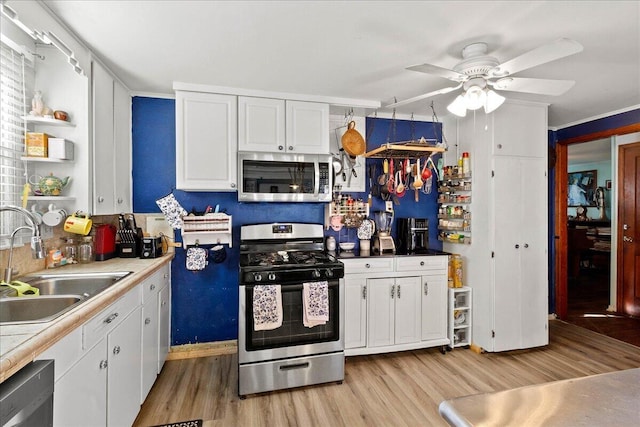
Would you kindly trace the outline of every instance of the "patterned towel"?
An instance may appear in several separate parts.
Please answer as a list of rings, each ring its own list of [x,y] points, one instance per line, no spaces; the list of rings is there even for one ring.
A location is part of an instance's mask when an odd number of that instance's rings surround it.
[[[312,327],[325,324],[329,319],[329,309],[328,286],[328,281],[319,282],[303,283],[303,323],[305,327]]]
[[[265,330],[272,330],[282,326],[282,308],[281,285],[256,285],[253,290],[253,307],[254,331]]]

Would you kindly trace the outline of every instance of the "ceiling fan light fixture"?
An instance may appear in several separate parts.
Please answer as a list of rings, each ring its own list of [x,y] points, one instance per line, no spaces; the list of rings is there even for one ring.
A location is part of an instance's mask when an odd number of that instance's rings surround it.
[[[447,110],[453,114],[459,117],[465,117],[467,108],[465,98],[463,95],[458,95],[452,103],[447,106]]]
[[[485,112],[488,114],[494,111],[501,106],[504,102],[506,98],[500,95],[492,90],[487,90],[486,97],[486,101],[484,106]]]
[[[481,87],[475,86],[471,86],[464,95],[465,102],[466,108],[472,110],[476,110],[484,106],[486,101],[486,93]]]

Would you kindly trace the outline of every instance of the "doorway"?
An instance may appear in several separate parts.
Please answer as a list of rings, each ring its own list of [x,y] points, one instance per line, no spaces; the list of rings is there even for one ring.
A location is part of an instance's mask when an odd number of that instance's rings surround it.
[[[585,231],[576,233],[582,235],[589,233],[591,238],[589,249],[593,249],[593,237],[603,238],[609,232],[609,249],[613,255],[608,257],[611,268],[606,270],[606,257],[598,256],[594,259],[591,251],[584,256],[580,256],[577,263],[569,255],[569,241],[575,238],[576,231],[570,231],[570,219],[575,221],[578,214],[577,210],[571,211],[568,203],[569,189],[569,149],[571,145],[615,137],[617,146],[624,144],[631,144],[634,137],[636,141],[640,141],[640,125],[631,125],[626,127],[564,141],[559,141],[556,148],[554,203],[554,250],[555,313],[563,320],[568,320],[570,306],[574,315],[576,309],[585,311],[579,321],[580,325],[596,331],[640,346],[640,318],[626,316],[622,310],[622,284],[620,272],[615,270],[620,262],[620,244],[622,226],[617,220],[619,199],[615,196],[621,193],[616,188],[616,181],[620,182],[617,152],[613,150],[611,188],[607,190],[608,184],[605,180],[604,188],[608,197],[605,203],[606,218],[601,218],[598,204],[588,207],[587,211],[597,210],[596,219],[604,222],[591,222]],[[583,279],[588,285],[578,288],[578,301],[570,300],[576,297],[575,293],[571,293],[572,279],[576,277],[576,272],[580,275],[587,272]],[[594,232],[594,228],[605,227],[604,233]],[[607,281],[607,270],[614,277]],[[583,308],[575,307],[575,303],[584,303]],[[594,169],[581,168],[579,172],[589,171]],[[582,185],[588,185],[590,180],[583,180]],[[586,215],[593,220],[594,216],[592,212]],[[603,186],[600,180],[596,188]],[[637,274],[631,283],[637,282]],[[596,310],[590,303],[597,304]],[[588,288],[590,280],[592,288]],[[610,286],[602,286],[603,282]]]

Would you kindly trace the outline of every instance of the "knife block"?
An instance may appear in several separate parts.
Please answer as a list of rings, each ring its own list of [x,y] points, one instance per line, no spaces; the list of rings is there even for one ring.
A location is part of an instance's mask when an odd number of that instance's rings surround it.
[[[143,233],[141,228],[136,228],[136,230],[118,230],[117,234],[118,236],[118,256],[122,258],[134,258],[139,257],[142,251],[142,243]]]

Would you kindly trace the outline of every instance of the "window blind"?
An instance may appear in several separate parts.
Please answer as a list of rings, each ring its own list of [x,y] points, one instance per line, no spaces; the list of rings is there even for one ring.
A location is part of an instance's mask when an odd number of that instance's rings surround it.
[[[2,40],[0,44],[0,196],[0,205],[22,205],[21,195],[26,179],[24,162],[20,159],[24,154],[25,121],[21,118],[27,114],[27,98],[33,90],[34,80],[34,71],[29,61],[26,60],[24,55]],[[23,224],[23,218],[11,212],[2,212],[0,226],[0,233],[2,237],[0,247],[4,248],[8,247],[10,233],[16,228]],[[17,235],[15,244],[20,244],[21,237]]]

